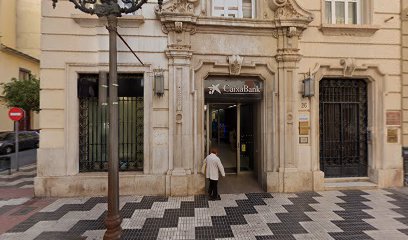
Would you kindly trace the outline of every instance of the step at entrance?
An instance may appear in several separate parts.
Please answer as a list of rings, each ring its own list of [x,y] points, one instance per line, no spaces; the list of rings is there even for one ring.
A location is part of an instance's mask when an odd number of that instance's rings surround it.
[[[367,177],[351,177],[347,178],[325,178],[325,190],[329,191],[330,190],[361,190],[376,189],[378,188],[377,184],[370,182],[370,179]]]

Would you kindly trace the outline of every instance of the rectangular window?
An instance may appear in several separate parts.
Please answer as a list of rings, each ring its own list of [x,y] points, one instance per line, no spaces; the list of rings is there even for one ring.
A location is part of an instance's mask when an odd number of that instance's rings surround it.
[[[108,140],[109,136],[108,109],[99,105],[98,100],[98,86],[99,82],[97,74],[80,74],[78,81],[79,115],[79,164],[80,172],[90,172],[107,171],[108,161]],[[143,166],[144,154],[143,150],[144,144],[143,140],[144,138],[144,100],[143,96],[144,82],[142,74],[118,74],[119,119],[119,166],[121,171],[143,171]]]
[[[20,68],[19,71],[19,79],[22,80],[28,80],[30,79],[31,71],[28,70],[23,68]]]
[[[331,24],[361,24],[361,15],[360,10],[361,0],[325,0],[325,17],[326,23]]]
[[[254,18],[255,16],[255,0],[213,0],[212,3],[212,16],[224,17],[241,18]]]

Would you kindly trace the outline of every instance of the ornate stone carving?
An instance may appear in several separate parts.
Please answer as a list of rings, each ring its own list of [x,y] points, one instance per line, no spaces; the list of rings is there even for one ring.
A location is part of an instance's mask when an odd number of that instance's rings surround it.
[[[353,76],[353,74],[355,70],[357,67],[356,62],[355,64],[355,59],[351,58],[345,58],[340,60],[340,64],[343,68],[343,75],[346,76]]]
[[[404,21],[408,20],[408,8],[406,8],[402,10],[401,15],[401,19]]]
[[[183,22],[175,22],[175,32],[180,33],[183,31]]]
[[[271,10],[275,11],[277,8],[282,7],[287,4],[287,0],[268,0],[268,4],[271,9]]]
[[[178,68],[176,71],[177,75],[176,84],[176,99],[177,105],[176,110],[178,111],[182,111],[183,100],[182,91],[183,93],[182,84],[182,69]]]
[[[230,75],[238,75],[240,74],[243,61],[243,57],[241,57],[238,55],[234,55],[229,57],[228,56],[228,61],[229,65]]]
[[[296,0],[268,0],[268,4],[271,10],[274,11],[275,19],[279,19],[280,20],[284,19],[288,19],[300,21],[302,25],[310,23],[313,19],[313,14],[305,10],[301,7],[299,5]]]
[[[282,18],[288,19],[289,18],[299,18],[303,16],[294,8],[292,4],[286,4],[283,6],[278,8],[275,12],[275,18],[281,19]]]
[[[277,32],[280,30],[276,29],[273,29],[272,32],[272,36],[277,39],[279,37],[279,33]]]
[[[287,31],[287,36],[290,38],[294,36],[299,36],[299,34],[296,27],[289,27]]]
[[[198,1],[199,0],[172,0],[174,1],[170,1],[164,6],[162,11],[164,12],[177,13],[186,13],[193,14],[194,12],[195,6]],[[157,7],[156,12],[160,11],[159,10]]]
[[[173,21],[166,21],[162,23],[162,31],[167,34],[172,31],[176,32],[177,33],[182,33],[183,31],[188,32],[192,35],[196,33],[196,27],[195,22],[191,22]],[[195,18],[194,21],[196,20]]]

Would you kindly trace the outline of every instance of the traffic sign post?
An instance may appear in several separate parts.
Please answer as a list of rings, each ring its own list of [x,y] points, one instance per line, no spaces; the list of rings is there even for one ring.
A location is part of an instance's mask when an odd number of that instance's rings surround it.
[[[14,121],[15,127],[15,155],[17,167],[16,165],[16,171],[19,171],[19,160],[18,156],[19,148],[19,125],[19,121],[24,118],[25,114],[24,109],[14,107],[10,109],[8,114],[10,119],[13,121]]]

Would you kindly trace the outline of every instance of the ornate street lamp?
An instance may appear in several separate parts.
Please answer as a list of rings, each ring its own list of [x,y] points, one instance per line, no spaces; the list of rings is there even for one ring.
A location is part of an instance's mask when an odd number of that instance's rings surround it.
[[[122,232],[121,224],[122,220],[119,211],[119,172],[118,149],[118,108],[117,57],[117,18],[123,14],[132,13],[141,8],[148,0],[68,0],[76,6],[74,7],[84,12],[90,14],[95,14],[100,18],[106,18],[108,23],[106,28],[109,32],[109,118],[109,151],[108,174],[108,213],[105,222],[107,229],[103,239],[120,239]],[[52,0],[54,9],[59,0]],[[163,0],[158,0],[159,7],[161,8]],[[118,1],[122,2],[123,6],[119,5]]]

